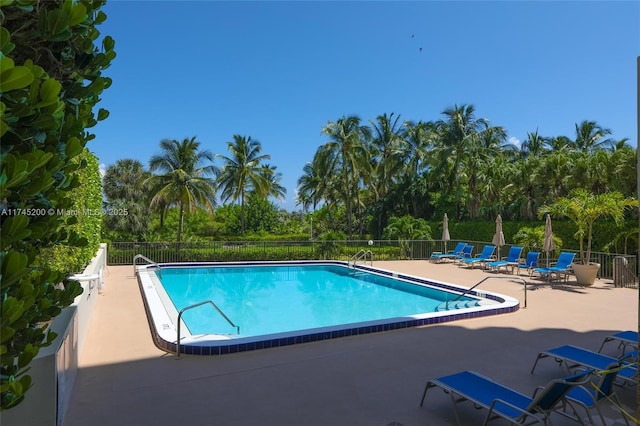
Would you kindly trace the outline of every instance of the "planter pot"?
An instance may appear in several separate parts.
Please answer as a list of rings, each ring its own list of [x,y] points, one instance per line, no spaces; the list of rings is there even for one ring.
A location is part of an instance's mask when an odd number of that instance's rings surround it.
[[[575,264],[572,266],[578,285],[584,285],[589,286],[594,284],[596,277],[601,265],[597,263],[590,263],[585,265],[581,264]]]

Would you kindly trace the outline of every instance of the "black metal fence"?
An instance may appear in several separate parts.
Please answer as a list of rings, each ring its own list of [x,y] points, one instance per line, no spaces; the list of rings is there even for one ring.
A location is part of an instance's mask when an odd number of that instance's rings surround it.
[[[382,240],[316,241],[307,241],[273,241],[255,242],[251,241],[201,242],[109,242],[107,252],[109,265],[132,265],[134,255],[140,254],[159,263],[186,262],[213,262],[281,260],[309,260],[326,259],[349,261],[359,253],[371,251],[374,260],[426,260],[435,252],[445,252],[454,248],[458,241],[422,240],[402,241]],[[592,252],[590,260],[601,264],[599,278],[613,279],[616,286],[636,286],[638,274],[637,256],[608,253]],[[487,242],[467,242],[474,245],[473,253],[479,253]],[[511,246],[505,244],[496,255],[500,257],[506,256]],[[548,262],[557,260],[557,254],[549,253]],[[540,263],[547,262],[546,254],[542,253]],[[575,252],[575,250],[561,250]]]

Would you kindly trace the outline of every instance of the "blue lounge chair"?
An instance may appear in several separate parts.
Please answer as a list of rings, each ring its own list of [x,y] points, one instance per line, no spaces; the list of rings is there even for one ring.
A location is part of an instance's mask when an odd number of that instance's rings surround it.
[[[620,363],[613,363],[607,367],[603,374],[599,374],[600,378],[598,382],[588,386],[577,386],[571,389],[566,395],[567,405],[573,409],[574,416],[569,415],[565,409],[561,414],[573,419],[582,424],[583,423],[576,409],[576,405],[580,407],[586,412],[590,425],[595,425],[591,412],[595,408],[602,422],[602,426],[607,426],[607,422],[604,417],[599,406],[608,401],[612,402],[620,411],[621,416],[624,420],[626,425],[630,425],[628,421],[619,399],[615,392],[614,385],[617,375],[620,370]]]
[[[506,420],[513,424],[547,424],[551,413],[561,408],[566,394],[575,386],[587,383],[589,379],[588,373],[584,372],[566,378],[553,380],[543,388],[530,397],[495,382],[490,379],[472,371],[463,371],[455,374],[438,378],[427,382],[420,405],[423,405],[428,389],[438,386],[450,395],[453,405],[457,424],[461,425],[456,406],[457,402],[467,400],[478,406],[489,410],[483,425],[497,416]]]
[[[458,256],[462,255],[464,249],[468,244],[465,242],[459,242],[453,250],[446,253],[435,253],[431,255],[431,260],[435,262],[439,262],[446,259],[454,259]]]
[[[486,263],[486,266],[491,269],[495,269],[499,272],[500,268],[510,268],[513,273],[513,268],[519,265],[522,251],[524,247],[518,246],[512,246],[509,251],[507,257],[500,260],[489,262]]]
[[[459,255],[455,256],[454,261],[459,261],[470,258],[472,257],[472,253],[474,248],[474,246],[470,244],[469,244],[464,247],[462,251]]]
[[[469,244],[467,244],[463,249],[461,253],[457,255],[449,257],[455,262],[453,263],[462,261],[460,260],[471,258],[474,247],[473,245]]]
[[[562,275],[566,279],[570,271],[571,266],[575,257],[575,253],[566,252],[562,252],[558,258],[557,262],[550,264],[553,265],[545,268],[537,268],[532,272],[536,272],[542,275],[546,275],[550,281],[552,274],[556,274],[556,278],[558,278]]]
[[[629,352],[618,358],[608,356],[582,348],[570,345],[566,345],[539,353],[531,370],[532,375],[539,360],[545,358],[549,357],[553,359],[561,365],[564,364],[570,370],[579,367],[583,367],[596,370],[605,371],[611,364],[618,363],[622,363],[623,368],[618,372],[617,378],[629,383],[638,383],[638,374],[637,367],[629,362],[638,356],[637,351]]]
[[[623,348],[622,349],[623,356],[626,351],[626,347],[630,347],[636,350],[638,349],[638,331],[622,331],[609,336],[604,339],[602,344],[598,351],[601,352],[605,344],[611,341],[619,341],[619,348]]]
[[[472,268],[477,264],[483,264],[494,259],[495,258],[494,254],[496,246],[494,245],[486,245],[480,254],[474,257],[464,258],[459,260],[461,265],[469,266]]]
[[[524,263],[519,263],[517,271],[518,275],[520,275],[520,270],[523,269],[529,270],[528,271],[530,278],[534,269],[538,267],[538,261],[540,253],[538,252],[528,252]]]

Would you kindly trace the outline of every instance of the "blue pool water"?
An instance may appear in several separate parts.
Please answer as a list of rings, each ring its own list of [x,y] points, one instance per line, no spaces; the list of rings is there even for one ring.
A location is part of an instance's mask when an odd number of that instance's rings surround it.
[[[240,337],[255,336],[401,317],[433,312],[447,300],[455,298],[458,294],[363,271],[335,265],[290,265],[280,266],[257,266],[163,267],[159,275],[163,286],[177,311],[206,300],[211,300],[224,312],[231,321],[240,327]],[[203,306],[185,311],[182,318],[191,334],[235,334],[236,330],[210,305]],[[477,299],[463,298],[469,301]]]

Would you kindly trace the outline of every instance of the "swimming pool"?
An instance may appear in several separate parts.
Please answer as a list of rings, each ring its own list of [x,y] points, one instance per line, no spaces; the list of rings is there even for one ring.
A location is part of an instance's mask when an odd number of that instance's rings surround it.
[[[156,345],[170,352],[176,352],[178,333],[181,337],[180,352],[191,354],[216,355],[302,343],[496,314],[518,310],[518,301],[505,296],[472,291],[454,302],[465,289],[454,285],[410,276],[361,265],[350,266],[345,262],[333,261],[271,262],[148,265],[137,269],[139,282]],[[219,312],[209,303],[199,304],[210,300]],[[180,310],[180,327],[176,326]]]

